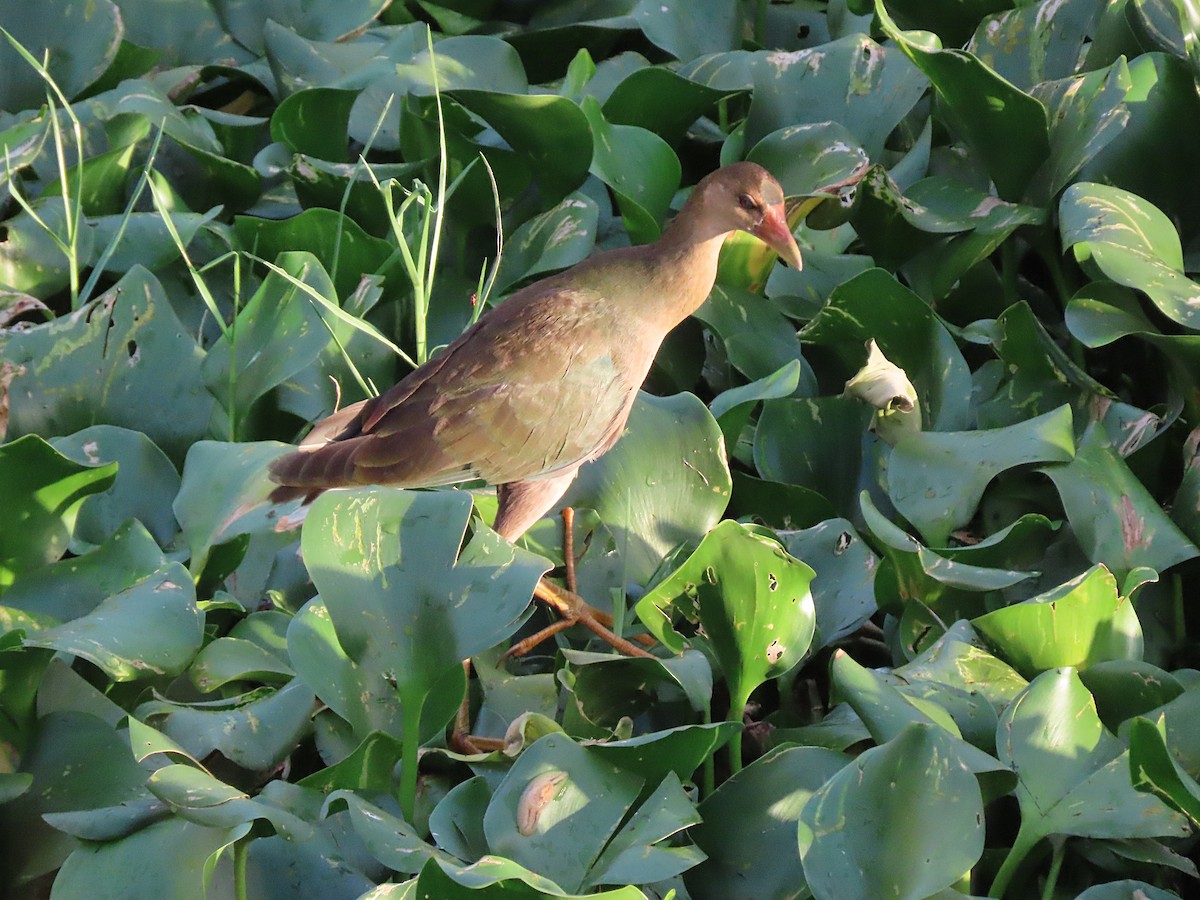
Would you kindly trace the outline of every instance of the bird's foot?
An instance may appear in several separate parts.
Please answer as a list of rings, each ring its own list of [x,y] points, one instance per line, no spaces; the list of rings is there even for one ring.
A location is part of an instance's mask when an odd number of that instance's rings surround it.
[[[515,644],[506,651],[504,658],[524,655],[544,640],[565,629],[577,624],[584,626],[619,651],[627,655],[654,658],[652,654],[629,640],[618,635],[612,630],[613,620],[611,616],[590,606],[582,597],[543,578],[536,587],[534,597],[554,609],[561,617],[558,621]],[[648,636],[643,636],[637,639],[651,646],[655,641]]]

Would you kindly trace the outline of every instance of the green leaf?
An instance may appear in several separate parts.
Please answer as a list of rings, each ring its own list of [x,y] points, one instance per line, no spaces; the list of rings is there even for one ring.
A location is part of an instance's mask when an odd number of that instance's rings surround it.
[[[168,563],[149,576],[107,598],[89,613],[28,638],[27,644],[63,651],[88,659],[116,681],[129,681],[154,675],[177,674],[184,670],[202,644],[204,618],[196,606],[194,585],[185,568],[180,563]]]
[[[7,361],[25,372],[14,377],[9,392],[9,437],[32,433],[49,437],[70,434],[100,422],[143,432],[172,459],[180,460],[190,445],[206,434],[213,399],[201,381],[202,352],[180,323],[156,277],[137,266],[101,297],[82,307],[78,313],[0,339],[0,349]]]
[[[683,542],[697,540],[718,521],[728,502],[731,482],[720,429],[703,403],[690,393],[658,398],[642,392],[637,397],[624,434],[611,451],[582,469],[561,504],[595,509],[611,532],[625,560],[627,579],[644,584],[658,568],[664,556]]]
[[[817,574],[812,586],[816,622],[813,643],[814,650],[826,646],[858,630],[877,609],[873,586],[875,571],[879,561],[848,520],[835,518],[827,520],[811,528],[781,533],[780,538],[788,554],[809,564]]]
[[[810,587],[813,569],[789,556],[778,544],[735,522],[724,521],[706,535],[695,552],[678,569],[644,596],[635,607],[638,616],[664,645],[678,653],[685,645],[685,638],[671,624],[678,615],[699,622],[729,684],[735,718],[756,686],[787,671],[808,653],[815,627],[815,614]]]
[[[796,840],[796,828],[803,808],[815,791],[849,762],[843,754],[818,748],[800,747],[772,751],[729,778],[697,807],[703,821],[688,833],[709,858],[684,876],[690,895],[697,900],[722,900],[736,896],[785,897],[799,892],[805,882]]]
[[[82,464],[117,463],[118,469],[114,484],[104,493],[86,499],[80,508],[73,535],[74,540],[81,544],[100,545],[114,535],[131,519],[137,518],[162,547],[167,547],[179,529],[170,507],[180,487],[180,476],[165,454],[143,433],[108,425],[97,425],[51,442],[55,449]]]
[[[1136,789],[1153,795],[1189,819],[1194,827],[1200,827],[1200,785],[1179,764],[1171,755],[1166,745],[1161,723],[1157,726],[1147,718],[1136,718],[1131,722],[1129,734],[1130,747],[1129,756],[1131,780]]]
[[[920,405],[932,430],[954,430],[964,428],[969,420],[970,374],[962,355],[945,326],[929,306],[888,272],[875,267],[838,286],[830,295],[828,303],[801,331],[802,340],[833,348],[851,372],[862,363],[864,347],[873,339],[887,358],[904,370],[917,389]]]
[[[1142,629],[1132,603],[1118,594],[1116,579],[1104,566],[1095,566],[1083,574],[1052,590],[1026,601],[993,611],[973,621],[973,626],[996,647],[1000,654],[1027,678],[1046,670],[1067,666],[1083,669],[1107,660],[1141,658],[1143,650]]]
[[[203,372],[208,389],[223,402],[236,428],[246,418],[252,404],[265,393],[312,362],[329,342],[330,335],[317,305],[295,281],[301,282],[331,303],[336,304],[335,289],[320,262],[308,252],[289,253],[279,257],[278,264],[291,278],[272,271],[248,303],[238,314],[225,335],[213,345],[204,359]]]
[[[651,42],[681,60],[689,60],[701,55],[736,49],[740,42],[740,12],[721,0],[697,0],[685,5],[670,5],[654,0],[640,0],[632,10],[632,16]]]
[[[115,480],[118,465],[111,463],[96,467],[83,466],[61,454],[41,438],[31,434],[0,446],[0,491],[6,498],[7,514],[19,527],[9,527],[0,532],[0,589],[9,586],[17,576],[55,561],[65,552],[80,505],[88,495],[106,490]]]
[[[278,690],[266,692],[258,691],[209,704],[190,706],[154,701],[140,706],[136,715],[148,722],[163,717],[156,725],[195,758],[204,759],[216,751],[232,762],[250,771],[268,772],[293,752],[308,729],[314,701],[313,691],[299,679],[294,679]]]
[[[32,204],[40,223],[30,213],[23,210],[5,221],[6,239],[0,246],[0,284],[9,289],[30,294],[41,299],[48,299],[71,284],[70,261],[59,245],[69,245],[68,212],[64,201],[56,196]],[[76,260],[80,267],[91,258],[95,237],[90,226],[81,220],[77,236]]]
[[[207,828],[179,818],[170,818],[153,824],[119,841],[80,847],[66,860],[55,879],[55,893],[66,900],[79,900],[95,896],[97,884],[120,885],[123,893],[130,897],[161,896],[163,891],[177,896],[198,895],[204,892],[221,852],[247,833],[249,826],[243,825],[230,828]]]
[[[588,122],[580,107],[568,99],[551,95],[525,95],[494,93],[490,91],[457,89],[447,91],[448,95],[490,124],[523,159],[543,190],[543,206],[552,206],[583,184],[592,160],[593,144]]]
[[[971,521],[987,484],[999,473],[1017,466],[1041,462],[1070,460],[1075,454],[1071,410],[1064,406],[1052,412],[1006,428],[956,433],[920,433],[903,438],[893,450],[888,472],[889,495],[899,511],[920,530],[930,545],[944,545],[953,530]]]
[[[592,97],[583,100],[582,109],[592,133],[594,148],[590,171],[612,189],[626,227],[634,243],[647,243],[660,235],[661,224],[679,184],[681,171],[679,161],[671,147],[655,133],[636,126],[614,125],[605,119],[599,103]]]
[[[805,805],[799,821],[800,851],[809,888],[818,896],[876,897],[893,896],[926,897],[957,882],[978,860],[984,849],[983,805],[977,780],[955,752],[956,741],[939,728],[913,723],[889,743],[866,751],[826,782]]]
[[[1179,237],[1170,219],[1151,203],[1121,188],[1081,182],[1072,185],[1063,195],[1059,210],[1064,251],[1073,247],[1077,260],[1092,265],[1113,281],[1145,292],[1160,311],[1175,322],[1193,329],[1200,329],[1200,288],[1183,273],[1183,258]]]
[[[862,447],[871,411],[858,403],[844,397],[822,397],[810,399],[786,399],[766,401],[754,436],[754,464],[761,476],[767,480],[802,486],[816,492],[828,499],[836,515],[853,519],[857,505],[857,499],[864,482],[875,474],[864,471],[870,464],[864,464]]]
[[[496,283],[497,290],[506,291],[522,279],[566,268],[580,262],[588,256],[595,244],[598,226],[599,210],[594,200],[579,191],[571,194],[554,207],[524,222],[506,238],[503,255]]]
[[[803,363],[797,359],[786,363],[774,373],[751,383],[727,390],[715,397],[708,407],[721,426],[726,445],[734,446],[742,430],[748,422],[754,406],[761,401],[788,397],[797,391],[803,372]]]
[[[279,103],[271,117],[271,138],[287,146],[292,152],[306,154],[331,162],[348,162],[348,128],[351,109],[360,92],[326,87],[315,87],[289,95]]]
[[[78,8],[68,0],[52,0],[36,8],[9,2],[4,5],[4,28],[40,63],[45,59],[50,76],[68,98],[73,98],[98,79],[116,56],[124,31],[121,13],[112,0],[104,0]],[[50,89],[35,69],[29,65],[5,39],[0,39],[0,67],[6,74],[0,93],[0,108],[11,111],[41,107]]]
[[[602,876],[602,854],[609,842],[619,838],[618,828],[636,803],[643,779],[606,763],[562,734],[550,734],[524,751],[494,792],[484,817],[484,832],[492,852],[538,871],[564,890],[578,892]],[[666,822],[653,826],[653,830],[671,833],[696,822],[690,804],[679,805],[676,799],[663,809]],[[574,847],[571,855],[556,852],[563,845]],[[676,781],[671,793],[678,796],[680,789]],[[633,839],[628,831],[624,840]]]
[[[288,447],[277,442],[237,443],[198,441],[190,448],[184,466],[180,489],[172,507],[190,549],[190,569],[196,576],[202,572],[213,549],[242,535],[274,532],[277,510],[263,502],[274,485],[267,474],[266,465]]]
[[[682,77],[672,70],[655,66],[645,66],[634,71],[620,81],[603,102],[603,115],[606,120],[614,125],[638,126],[656,133],[669,144],[676,146],[697,118],[713,107],[727,93]]]
[[[293,666],[327,704],[354,725],[360,738],[377,729],[401,735],[397,697],[408,722],[416,726],[425,705],[433,718],[423,728],[431,730],[443,727],[460,698],[444,698],[431,705],[430,695],[447,674],[461,673],[461,661],[497,644],[515,630],[546,565],[538,558],[512,547],[486,528],[478,528],[460,556],[458,551],[471,509],[470,496],[456,491],[418,493],[382,488],[326,493],[315,501],[305,521],[301,544],[307,568],[320,594],[321,606],[305,608],[333,631],[334,646],[346,655],[339,673],[297,643],[303,616],[296,618],[288,637]],[[352,679],[360,687],[346,693],[332,690],[331,679]]]
[[[1048,467],[1044,470],[1058,490],[1072,528],[1088,558],[1105,565],[1121,580],[1132,569],[1145,566],[1161,573],[1184,561],[1200,555],[1200,550],[1182,533],[1116,451],[1102,428],[1092,424],[1080,441],[1074,461],[1067,465]]]
[[[1006,81],[969,52],[926,47],[915,38],[898,29],[880,0],[876,0],[875,10],[884,32],[930,80],[942,104],[942,111],[949,123],[981,160],[1002,199],[1017,201],[1023,196],[1034,174],[1049,154],[1048,120],[1045,107],[1038,101]]]
[[[65,622],[91,613],[107,598],[129,588],[158,571],[168,562],[155,540],[138,521],[132,519],[101,546],[81,556],[67,558],[19,576],[4,595],[4,606]]]
[[[1101,726],[1092,698],[1071,668],[1043,672],[1017,697],[1001,717],[997,732],[998,757],[1018,774],[1016,793],[1021,812],[1021,826],[1009,858],[1019,860],[1040,839],[1054,834],[1102,838],[1159,837],[1187,833],[1186,821],[1153,798],[1138,793],[1130,784],[1128,750]]]

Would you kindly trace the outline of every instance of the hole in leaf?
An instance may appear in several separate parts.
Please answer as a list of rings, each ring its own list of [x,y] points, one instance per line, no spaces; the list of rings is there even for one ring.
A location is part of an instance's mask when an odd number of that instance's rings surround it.
[[[797,30],[796,35],[798,39],[804,39],[808,37],[810,33],[811,29],[808,25],[801,25]]]
[[[128,356],[132,360],[136,360],[138,355],[138,346],[135,340],[131,339],[127,341],[126,348]]]
[[[843,554],[849,547],[852,542],[852,535],[848,532],[841,532],[835,543],[834,553],[839,556]]]
[[[704,576],[706,581],[711,585],[715,585],[718,583],[717,574],[714,567],[708,566],[705,570]]]
[[[773,591],[777,590],[778,586],[778,580],[774,573],[768,573],[769,587],[770,590]]]
[[[766,651],[766,658],[769,664],[775,665],[782,657],[784,653],[784,648],[779,642],[777,638],[771,642]]]

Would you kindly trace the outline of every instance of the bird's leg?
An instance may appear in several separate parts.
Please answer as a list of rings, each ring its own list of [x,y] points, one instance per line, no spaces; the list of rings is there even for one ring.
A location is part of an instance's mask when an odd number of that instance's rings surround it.
[[[612,631],[613,617],[589,605],[577,592],[574,549],[574,509],[568,506],[562,510],[564,571],[566,590],[543,578],[535,588],[534,597],[557,611],[561,619],[510,647],[504,657],[524,655],[539,643],[576,624],[582,625],[625,655],[652,657],[649,653]],[[653,639],[645,636],[652,645]]]
[[[561,514],[563,529],[563,540],[562,540],[564,560],[565,580],[567,589],[573,593],[577,593],[577,585],[575,567],[574,544],[574,510],[572,506],[567,506],[562,509]]]

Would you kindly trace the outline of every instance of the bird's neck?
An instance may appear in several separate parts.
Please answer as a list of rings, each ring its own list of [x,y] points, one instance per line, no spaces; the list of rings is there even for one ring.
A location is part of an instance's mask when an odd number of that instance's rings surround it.
[[[729,232],[717,229],[701,209],[691,208],[702,204],[702,198],[693,198],[652,246],[656,262],[653,288],[659,301],[652,310],[657,324],[668,331],[692,314],[702,305],[714,286],[720,250]]]

